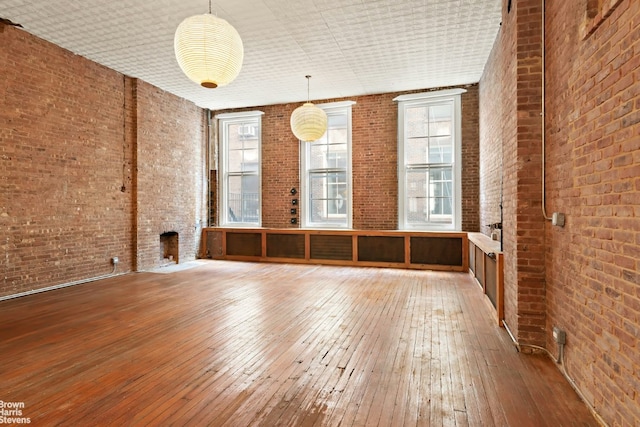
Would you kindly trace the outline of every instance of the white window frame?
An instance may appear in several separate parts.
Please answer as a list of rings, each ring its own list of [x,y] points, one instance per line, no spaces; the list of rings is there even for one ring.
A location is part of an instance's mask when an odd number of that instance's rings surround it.
[[[352,106],[357,102],[353,101],[342,101],[315,105],[323,110],[329,115],[338,113],[347,115],[347,161],[346,174],[347,196],[348,202],[346,216],[346,222],[342,225],[331,222],[325,222],[311,221],[310,215],[309,196],[310,198],[309,189],[310,185],[309,178],[308,159],[310,155],[310,143],[300,141],[300,176],[301,180],[300,209],[301,226],[304,228],[317,229],[352,229],[353,205],[352,182]]]
[[[461,95],[467,91],[463,89],[449,89],[445,90],[402,95],[393,99],[398,103],[398,184],[399,188],[398,209],[399,216],[398,221],[399,229],[408,230],[461,231],[462,207],[461,154],[462,150],[461,127],[462,120]],[[407,220],[407,211],[409,207],[407,203],[407,173],[412,169],[408,167],[405,155],[407,141],[405,125],[405,112],[407,108],[419,106],[426,106],[434,104],[441,104],[447,102],[453,103],[453,127],[452,131],[453,153],[452,159],[453,203],[452,224],[427,223],[423,225],[409,224]]]
[[[247,111],[236,113],[224,113],[216,115],[215,118],[218,122],[219,138],[220,145],[219,166],[219,208],[218,216],[220,226],[237,227],[261,227],[262,221],[262,163],[261,158],[262,136],[262,129],[261,118],[264,113],[261,111]],[[229,139],[229,125],[240,123],[246,124],[249,122],[256,122],[259,130],[257,135],[258,139],[258,172],[247,174],[242,174],[242,176],[257,176],[258,182],[258,206],[260,206],[258,213],[258,220],[254,222],[241,222],[229,221],[229,195],[228,180],[230,173],[228,169],[229,153],[228,145]],[[234,176],[240,176],[235,173]]]

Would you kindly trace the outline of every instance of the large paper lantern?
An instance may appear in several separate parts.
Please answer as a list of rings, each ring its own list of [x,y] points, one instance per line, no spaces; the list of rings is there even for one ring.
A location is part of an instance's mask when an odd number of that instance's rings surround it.
[[[214,88],[228,84],[236,78],[240,71],[243,60],[243,43],[237,31],[228,22],[209,13],[189,17],[183,20],[176,30],[174,38],[174,47],[177,61],[183,72],[193,81],[207,88]]]

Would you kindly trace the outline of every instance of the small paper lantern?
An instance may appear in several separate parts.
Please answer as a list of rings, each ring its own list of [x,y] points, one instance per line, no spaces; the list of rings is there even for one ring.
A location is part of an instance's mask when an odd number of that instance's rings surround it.
[[[325,111],[316,106],[309,101],[295,109],[292,114],[290,119],[290,123],[292,131],[297,138],[305,142],[311,142],[319,139],[325,134],[327,127],[327,116]],[[308,100],[309,98],[309,80],[311,76],[305,76],[308,80]]]
[[[228,22],[209,13],[189,17],[182,21],[175,32],[174,41],[174,47],[177,61],[185,75],[195,82],[206,88],[214,88],[228,84],[236,78],[240,71],[243,60],[243,43],[237,31]]]
[[[325,112],[310,102],[307,102],[293,111],[290,121],[292,131],[297,138],[305,142],[310,142],[320,139],[326,131],[327,127],[327,116]]]

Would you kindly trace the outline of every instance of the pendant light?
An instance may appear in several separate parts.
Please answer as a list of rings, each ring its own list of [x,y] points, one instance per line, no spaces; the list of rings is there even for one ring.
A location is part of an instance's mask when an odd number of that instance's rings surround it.
[[[308,101],[301,106],[295,109],[292,114],[290,120],[291,128],[295,136],[299,139],[305,142],[311,142],[320,139],[326,131],[327,127],[327,115],[323,110],[313,104],[309,100],[309,81],[311,76],[307,74],[308,90]]]
[[[185,75],[195,82],[206,88],[214,88],[228,84],[236,78],[240,71],[243,60],[243,43],[237,31],[225,20],[211,14],[211,1],[209,1],[209,13],[188,17],[182,21],[175,32],[174,41],[174,48],[177,61]]]

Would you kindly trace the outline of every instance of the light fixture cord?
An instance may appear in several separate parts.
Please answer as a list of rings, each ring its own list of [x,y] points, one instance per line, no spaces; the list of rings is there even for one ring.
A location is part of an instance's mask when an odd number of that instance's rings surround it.
[[[304,76],[307,78],[308,86],[308,104],[310,101],[310,80],[311,76],[310,75],[306,75],[308,76]]]
[[[212,14],[211,0],[209,0],[209,14]]]

